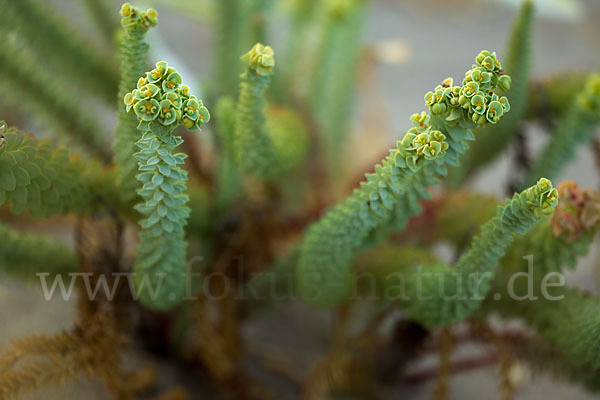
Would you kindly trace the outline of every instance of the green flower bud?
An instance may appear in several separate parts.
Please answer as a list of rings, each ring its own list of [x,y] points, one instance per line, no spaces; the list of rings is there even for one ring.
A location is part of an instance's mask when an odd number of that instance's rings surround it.
[[[499,88],[503,91],[507,91],[510,89],[511,83],[511,77],[508,75],[503,75],[498,78],[498,88]]]
[[[552,183],[549,179],[545,178],[540,178],[536,184],[536,186],[537,190],[541,193],[546,193],[550,191],[553,187]]]
[[[449,88],[453,87],[453,78],[449,77],[450,78],[446,78],[442,83],[441,86],[445,88]]]
[[[548,215],[551,214],[558,203],[558,193],[556,189],[552,189],[551,191],[542,195],[540,201],[540,207],[544,215]]]
[[[431,108],[431,113],[435,115],[440,115],[446,113],[448,108],[446,104],[444,103],[435,103]]]
[[[477,113],[473,113],[471,117],[472,121],[478,125],[481,126],[485,125],[486,121],[486,119],[485,115],[481,115]]]
[[[184,116],[182,120],[183,125],[188,129],[192,130],[191,129],[195,126],[195,122],[196,121],[192,120],[186,116]]]
[[[469,108],[470,104],[470,99],[464,95],[461,95],[458,100],[459,105],[463,107],[464,108]]]

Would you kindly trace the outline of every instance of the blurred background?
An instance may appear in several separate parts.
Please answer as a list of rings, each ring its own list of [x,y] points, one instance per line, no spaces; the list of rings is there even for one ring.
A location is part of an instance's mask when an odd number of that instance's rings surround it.
[[[424,110],[423,94],[450,75],[459,80],[473,57],[481,48],[497,52],[501,60],[510,27],[520,4],[519,0],[372,0],[363,39],[363,59],[359,73],[359,93],[355,109],[349,153],[354,154],[349,167],[357,174],[366,170],[400,138],[409,126],[409,115]],[[596,0],[540,0],[532,41],[534,78],[539,79],[567,71],[598,70],[600,65],[600,2]],[[159,11],[159,25],[149,33],[152,60],[167,59],[183,76],[185,81],[197,84],[192,89],[202,98],[202,91],[211,74],[212,52],[211,8],[208,1],[197,0],[132,1],[140,9],[150,5]],[[245,328],[244,336],[259,349],[265,348],[279,353],[281,357],[298,360],[292,373],[301,377],[327,345],[326,335],[332,323],[327,313],[309,312],[301,304],[291,304],[253,320]],[[10,339],[39,333],[56,332],[72,326],[75,306],[58,299],[46,302],[37,286],[28,286],[2,278],[0,282],[0,350],[8,345]],[[516,399],[569,399],[582,400],[595,398],[576,386],[544,376],[531,376],[531,372],[525,368],[514,373],[519,384]],[[451,399],[498,399],[495,367],[485,367],[456,374],[451,384]],[[505,196],[516,149],[512,149],[472,178],[468,185],[482,192]],[[555,181],[574,180],[581,186],[597,188],[599,184],[591,148],[580,148],[575,159]],[[77,27],[79,35],[93,40],[97,28],[89,23],[88,11],[79,0],[44,0]],[[97,383],[86,381],[41,393],[35,398],[56,399],[104,399],[108,396]],[[600,289],[599,268],[593,265],[600,255],[596,247],[582,266],[567,276],[567,283],[595,292]],[[431,379],[414,383],[400,383],[387,398],[427,399],[431,397]],[[286,30],[286,19],[278,18],[284,5],[282,1],[275,4],[268,36],[277,55],[283,44],[279,39]],[[176,367],[155,359],[160,368],[160,381],[190,384]],[[533,154],[548,138],[537,125],[528,126],[527,145]],[[44,129],[27,116],[17,113],[14,118],[22,129],[44,135]],[[103,119],[109,132],[117,121],[108,108]],[[209,159],[211,144],[208,135],[203,135],[201,148]],[[49,222],[38,227],[57,236],[61,235]],[[107,0],[114,11],[114,19],[118,20],[119,1]],[[477,353],[478,348],[460,348],[456,355]],[[198,385],[196,398],[203,399],[202,391]],[[0,117],[8,119],[5,115],[10,109],[0,110]],[[268,378],[276,385],[285,385],[274,378]],[[289,399],[296,398],[291,389]],[[139,362],[134,354],[132,364]]]

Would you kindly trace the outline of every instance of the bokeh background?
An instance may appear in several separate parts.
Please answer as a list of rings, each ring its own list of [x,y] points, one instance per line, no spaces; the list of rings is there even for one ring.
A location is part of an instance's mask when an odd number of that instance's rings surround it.
[[[363,41],[364,61],[358,78],[360,91],[357,102],[349,152],[353,153],[352,168],[359,172],[365,170],[401,137],[408,126],[411,113],[424,110],[423,93],[447,77],[461,78],[468,61],[481,49],[496,50],[502,60],[507,35],[520,2],[516,0],[372,0]],[[600,69],[600,2],[596,0],[540,0],[532,41],[534,77],[539,78],[566,71]],[[201,91],[204,82],[210,79],[212,37],[210,8],[205,0],[134,1],[138,7],[153,6],[159,11],[159,26],[149,34],[153,60],[166,59],[180,71],[187,82],[196,82],[195,92]],[[331,320],[327,314],[311,311],[299,304],[292,304],[251,322],[245,329],[245,337],[257,349],[266,349],[296,360],[293,373],[301,377],[326,347]],[[9,339],[40,333],[54,332],[70,327],[74,318],[74,301],[66,303],[60,299],[45,301],[38,286],[27,286],[0,278],[0,350],[9,344]],[[582,400],[595,398],[578,387],[543,376],[533,376],[526,369],[517,372],[520,384],[516,398],[524,400],[545,399],[567,399]],[[497,378],[493,366],[454,375],[452,383],[452,399],[497,399]],[[514,171],[512,167],[514,148],[471,179],[469,186],[483,192],[504,196],[507,182]],[[575,158],[556,180],[572,179],[581,186],[598,188],[600,182],[591,148],[580,148]],[[576,271],[567,274],[567,283],[595,292],[600,292],[600,268],[596,265],[600,253],[596,247]],[[36,396],[41,399],[105,399],[107,395],[99,384],[84,381],[62,388],[49,390]],[[44,0],[79,27],[79,35],[92,38],[95,28],[87,23],[86,10],[79,0]],[[193,385],[183,370],[157,359],[161,372],[160,381],[196,386],[194,399],[211,399],[210,395],[202,396],[201,384]],[[389,393],[389,398],[430,399],[432,381],[416,385],[400,385]],[[280,3],[274,7],[270,38],[275,38],[271,44],[277,52],[282,44],[279,40],[287,22],[278,16]],[[540,148],[546,138],[539,127],[530,125],[527,144],[533,153]],[[43,128],[24,118],[22,128],[43,135]],[[48,221],[36,228],[60,236],[60,231]],[[115,125],[115,117],[106,109],[105,124]],[[460,348],[456,356],[477,352],[477,348]],[[205,138],[202,149],[210,155],[210,140]],[[116,20],[121,2],[109,0],[113,2]],[[134,353],[130,362],[140,363]],[[290,400],[296,396],[290,388]],[[64,240],[72,240],[65,232]],[[283,384],[274,379],[273,385]]]

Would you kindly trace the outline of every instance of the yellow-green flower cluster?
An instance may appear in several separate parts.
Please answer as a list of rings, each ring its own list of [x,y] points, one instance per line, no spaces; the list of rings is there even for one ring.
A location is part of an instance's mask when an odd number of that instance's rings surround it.
[[[541,178],[537,183],[534,190],[526,191],[528,204],[537,205],[543,214],[547,215],[551,214],[558,203],[558,191],[553,186],[551,181],[546,178]],[[535,204],[536,200],[538,204]]]
[[[148,123],[154,121],[164,126],[175,127],[182,123],[189,130],[199,130],[201,125],[209,121],[210,117],[208,110],[203,105],[202,101],[189,93],[189,87],[182,85],[182,77],[164,61],[159,61],[153,70],[147,72],[145,77],[141,77],[138,81],[136,89],[125,95],[124,100],[127,111],[133,110],[140,121]]]
[[[248,63],[249,68],[254,71],[260,76],[268,76],[270,75],[275,64],[274,53],[273,49],[269,46],[265,46],[260,43],[256,43],[249,52],[242,56],[242,60],[244,63]]]
[[[408,166],[412,168],[418,167],[422,160],[432,160],[444,156],[449,146],[445,140],[446,136],[439,131],[431,129],[430,120],[430,116],[424,112],[420,114],[413,114],[410,119],[414,126],[406,134],[400,142],[399,150],[403,153]]]
[[[589,112],[596,113],[600,112],[600,74],[592,74],[586,81],[584,89],[578,97],[579,106],[583,109]]]
[[[450,122],[455,121],[462,117],[479,125],[496,124],[504,114],[510,110],[510,105],[506,96],[500,96],[493,91],[499,89],[506,92],[510,87],[511,77],[505,74],[494,52],[482,51],[476,58],[476,64],[467,72],[461,86],[454,86],[451,78],[446,79],[442,84],[437,86],[433,92],[428,92],[425,96],[425,102],[433,115],[447,115],[446,120]]]
[[[154,9],[150,8],[145,11],[141,11],[127,3],[124,3],[121,8],[120,12],[121,18],[121,25],[126,29],[147,29],[158,24],[158,12]]]

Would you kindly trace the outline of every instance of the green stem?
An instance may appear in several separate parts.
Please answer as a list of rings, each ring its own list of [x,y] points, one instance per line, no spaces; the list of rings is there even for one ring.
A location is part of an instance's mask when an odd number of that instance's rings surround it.
[[[537,184],[520,193],[515,193],[512,199],[507,200],[503,207],[499,207],[496,217],[482,226],[481,233],[473,239],[470,247],[461,257],[453,268],[443,265],[430,266],[424,267],[412,275],[408,283],[408,309],[412,318],[429,328],[458,322],[466,318],[479,308],[490,288],[490,283],[494,276],[499,261],[504,255],[505,249],[514,242],[515,234],[523,234],[543,216],[551,213],[558,202],[558,194],[547,179],[542,178]]]
[[[115,191],[112,185],[112,174],[101,167],[98,162],[84,162],[81,158],[73,156],[65,147],[53,147],[48,140],[36,140],[31,136],[11,128],[4,133],[3,143],[0,147],[0,205],[10,204],[13,212],[18,214],[24,211],[36,216],[47,216],[64,214],[73,212],[86,215],[101,208],[104,203],[115,205]],[[0,130],[5,125],[0,121]]]
[[[119,175],[118,182],[123,203],[133,206],[138,199],[136,191],[141,187],[135,177],[137,173],[137,164],[133,155],[136,151],[135,143],[139,136],[137,129],[138,121],[135,115],[127,112],[123,100],[125,94],[136,88],[138,78],[143,75],[147,69],[149,46],[144,39],[149,28],[143,20],[142,15],[139,10],[133,9],[137,14],[138,21],[131,23],[132,21],[125,19],[126,23],[123,26],[125,35],[121,38],[120,48],[121,62],[121,79],[119,85],[116,137],[113,147],[115,154],[114,160],[118,167]]]
[[[173,150],[183,142],[182,138],[173,135],[174,128],[165,128],[158,134],[150,130],[141,130],[143,136],[136,144],[140,151],[136,155],[140,173],[137,178],[143,188],[138,192],[143,201],[135,207],[144,217],[140,221],[141,231],[135,266],[135,280],[140,292],[140,301],[153,308],[168,309],[180,302],[186,291],[186,244],[184,228],[190,215],[190,210],[187,206],[189,199],[186,190],[187,173],[177,166],[184,164],[185,154],[175,154]],[[149,288],[157,289],[155,296]]]
[[[41,273],[49,274],[51,280],[54,276],[75,272],[78,268],[78,264],[76,254],[64,244],[39,235],[20,233],[0,223],[0,257],[2,261],[0,265],[0,272],[13,277],[28,281],[33,281],[37,278],[36,274]]]
[[[474,139],[470,128],[496,123],[509,107],[507,98],[499,98],[493,91],[498,88],[507,89],[510,85],[510,77],[501,74],[501,66],[493,54],[483,51],[476,58],[477,65],[467,73],[463,86],[453,86],[450,78],[426,95],[426,102],[434,116],[414,114],[411,118],[414,126],[375,170],[350,197],[334,207],[309,229],[301,246],[301,251],[297,272],[299,291],[305,300],[321,305],[337,304],[345,299],[350,291],[352,283],[350,267],[352,261],[358,252],[392,230],[401,230],[411,217],[421,212],[420,200],[429,197],[427,186],[434,184],[440,176],[444,176],[447,170],[446,165],[458,165],[458,158],[468,147],[466,142]]]

